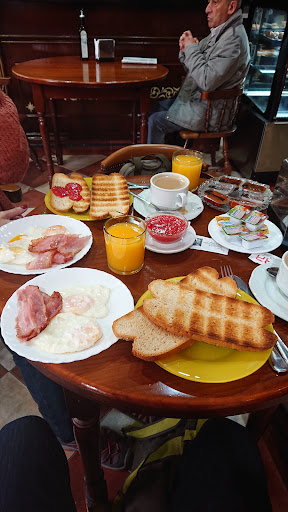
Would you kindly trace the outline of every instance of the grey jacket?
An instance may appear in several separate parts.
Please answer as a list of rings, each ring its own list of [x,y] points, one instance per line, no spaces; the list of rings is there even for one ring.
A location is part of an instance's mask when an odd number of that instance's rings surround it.
[[[201,91],[211,91],[219,89],[229,89],[234,87],[246,77],[250,62],[249,43],[243,23],[242,12],[240,8],[225,23],[216,36],[212,37],[211,34],[205,38],[198,44],[192,43],[187,46],[184,52],[180,51],[179,58],[186,70],[187,74],[175,101],[167,112],[167,119],[185,128],[197,131],[205,131],[206,101],[201,101]],[[222,106],[224,100],[216,100],[212,105],[209,131],[215,131]],[[229,117],[229,108],[227,118]]]

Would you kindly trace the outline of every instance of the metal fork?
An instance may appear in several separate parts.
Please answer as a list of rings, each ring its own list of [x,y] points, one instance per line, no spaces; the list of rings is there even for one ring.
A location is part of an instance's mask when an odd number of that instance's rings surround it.
[[[220,269],[221,277],[231,277],[235,280],[234,274],[230,265],[225,265],[227,266],[221,266]]]
[[[276,346],[273,347],[273,351],[276,357],[277,355],[279,360],[279,353],[282,358],[284,362],[287,366],[288,364],[288,348],[285,344],[281,339],[275,330],[274,331],[274,332],[278,339],[276,343]],[[231,277],[237,282],[235,278],[234,274],[230,265],[225,265],[227,266],[220,267],[221,278],[222,277]],[[271,355],[270,357],[270,361],[269,361],[272,367],[276,366],[271,362]],[[251,292],[250,295],[252,295]],[[288,366],[287,369],[288,371]]]

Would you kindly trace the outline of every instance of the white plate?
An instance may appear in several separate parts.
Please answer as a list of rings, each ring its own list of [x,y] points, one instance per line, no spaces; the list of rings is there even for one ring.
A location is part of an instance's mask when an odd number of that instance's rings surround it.
[[[74,256],[74,258],[66,263],[62,264],[54,265],[50,268],[34,270],[27,270],[24,265],[16,265],[0,263],[0,269],[6,272],[15,274],[30,275],[40,274],[59,269],[69,266],[80,260],[89,250],[93,241],[93,237],[90,229],[82,222],[69,217],[65,217],[52,214],[40,215],[31,216],[12,221],[0,227],[0,246],[20,234],[28,234],[30,228],[36,226],[46,228],[56,225],[61,225],[68,229],[70,233],[79,235],[82,237],[90,235],[90,239],[82,250]]]
[[[288,298],[286,299],[284,295],[280,291],[276,283],[276,279],[272,277],[268,274],[266,270],[272,264],[270,263],[266,264],[262,264],[255,268],[252,273],[250,277],[249,283],[249,287],[259,303],[272,311],[272,313],[285,320],[288,322]]]
[[[118,279],[110,274],[98,270],[85,268],[78,268],[74,268],[59,270],[38,276],[30,280],[19,288],[24,288],[28,285],[34,285],[50,295],[54,291],[67,288],[73,285],[82,285],[86,286],[97,285],[102,285],[111,289],[108,305],[109,313],[105,318],[97,319],[103,333],[102,338],[93,346],[85,350],[78,352],[63,354],[52,354],[41,350],[33,345],[33,340],[26,342],[20,342],[16,335],[15,323],[15,319],[17,315],[17,292],[14,293],[7,302],[3,310],[1,318],[1,331],[6,344],[14,351],[21,356],[33,361],[39,361],[45,363],[63,363],[86,359],[107,349],[118,340],[112,330],[112,324],[114,320],[131,311],[134,309],[134,300],[128,288]]]
[[[147,231],[146,238],[145,248],[153,252],[165,254],[169,254],[181,252],[192,246],[194,242],[196,237],[196,233],[194,229],[189,225],[188,228],[184,236],[179,240],[173,243],[169,243],[167,244],[158,242],[152,238],[150,234]]]
[[[189,190],[187,198],[187,205],[184,207],[177,210],[180,213],[185,216],[187,220],[191,220],[199,216],[202,212],[204,208],[203,202],[197,195],[193,194]],[[138,198],[134,197],[134,202],[133,200],[134,207],[137,212],[144,217],[146,217],[150,214],[155,212],[156,210],[155,208],[146,204]],[[150,189],[145,189],[138,195],[151,202]]]
[[[269,230],[269,235],[268,239],[263,245],[256,247],[252,249],[246,249],[239,245],[228,242],[221,233],[215,217],[210,221],[208,227],[208,231],[211,237],[218,243],[224,247],[233,250],[237,252],[249,254],[256,253],[268,252],[274,250],[282,244],[283,236],[281,232],[275,224],[269,221],[264,221]]]

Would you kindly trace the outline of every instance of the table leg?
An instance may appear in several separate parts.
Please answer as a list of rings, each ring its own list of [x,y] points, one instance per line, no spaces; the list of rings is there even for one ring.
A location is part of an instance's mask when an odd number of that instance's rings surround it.
[[[41,86],[39,85],[33,84],[32,88],[34,105],[38,116],[39,125],[40,133],[42,140],[44,152],[48,173],[48,178],[50,187],[51,187],[54,170],[49,139],[45,116],[45,100],[43,95]]]
[[[150,109],[150,88],[144,87],[141,89],[140,96],[140,144],[147,144],[148,122],[148,117]]]
[[[87,507],[89,512],[109,512],[111,509],[108,501],[107,486],[104,477],[104,473],[101,466],[100,443],[100,408],[96,403],[81,397],[65,389],[65,396],[69,412],[73,422],[75,438],[77,442],[83,465]]]

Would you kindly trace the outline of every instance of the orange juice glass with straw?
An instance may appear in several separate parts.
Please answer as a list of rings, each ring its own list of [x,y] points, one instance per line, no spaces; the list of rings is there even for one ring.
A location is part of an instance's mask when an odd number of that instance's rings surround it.
[[[203,162],[203,154],[198,151],[188,150],[183,148],[183,150],[178,150],[173,153],[172,164],[172,172],[184,175],[190,180],[190,185],[189,190],[192,192],[196,190],[198,186],[201,171]]]
[[[128,275],[136,273],[143,267],[144,261],[146,230],[146,223],[141,219],[137,217],[129,215],[125,215],[114,218],[108,219],[104,226],[104,234],[107,260],[109,268],[115,273],[124,275]]]

